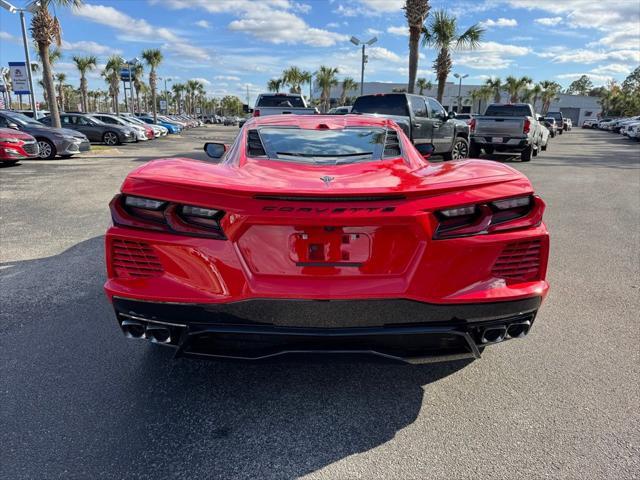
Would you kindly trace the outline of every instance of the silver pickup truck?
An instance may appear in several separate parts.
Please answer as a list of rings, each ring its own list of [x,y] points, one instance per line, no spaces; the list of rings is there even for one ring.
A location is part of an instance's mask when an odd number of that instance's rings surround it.
[[[253,112],[253,116],[264,116],[286,114],[309,115],[318,113],[314,107],[308,107],[304,98],[301,94],[275,93],[265,93],[258,96]]]
[[[522,161],[526,162],[539,153],[542,143],[542,127],[534,110],[530,104],[490,104],[483,116],[477,116],[472,120],[470,126],[471,132],[470,157],[478,157],[482,149],[488,154],[495,152],[509,152],[520,153]]]

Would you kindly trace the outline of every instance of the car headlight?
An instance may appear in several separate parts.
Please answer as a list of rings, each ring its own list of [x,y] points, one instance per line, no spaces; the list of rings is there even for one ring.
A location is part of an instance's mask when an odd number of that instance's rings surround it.
[[[0,142],[3,143],[17,143],[21,142],[16,138],[10,137],[2,137],[4,138],[0,138]]]

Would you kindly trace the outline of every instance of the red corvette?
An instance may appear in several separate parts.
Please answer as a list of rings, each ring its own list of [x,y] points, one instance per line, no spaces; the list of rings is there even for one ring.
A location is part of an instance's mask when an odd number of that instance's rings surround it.
[[[178,355],[257,359],[294,352],[364,352],[412,362],[478,357],[485,346],[527,335],[549,286],[545,280],[550,238],[542,219],[545,206],[523,174],[502,163],[472,159],[439,163],[428,162],[392,120],[361,115],[325,116],[282,115],[249,119],[230,148],[210,142],[204,148],[216,163],[177,158],[152,161],[131,172],[110,205],[114,225],[106,233],[107,294],[115,309],[117,320],[126,336],[174,347]]]

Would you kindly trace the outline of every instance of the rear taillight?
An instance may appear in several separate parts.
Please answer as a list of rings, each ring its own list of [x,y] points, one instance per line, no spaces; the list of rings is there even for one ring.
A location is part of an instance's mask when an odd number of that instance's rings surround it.
[[[259,117],[260,115],[260,111],[259,109],[255,109],[253,112],[253,117]]]
[[[474,117],[470,122],[469,124],[470,132],[475,132],[476,124],[476,120]]]
[[[524,196],[484,203],[451,208],[435,212],[438,223],[433,239],[442,239],[484,234],[530,227],[539,225],[542,220],[545,204],[538,196]]]
[[[531,123],[529,119],[525,118],[523,130],[523,133],[529,133],[530,131]]]
[[[110,204],[111,213],[114,225],[188,235],[220,239],[226,239],[220,223],[225,214],[224,211],[205,207],[186,205],[134,196],[126,195],[116,195]]]

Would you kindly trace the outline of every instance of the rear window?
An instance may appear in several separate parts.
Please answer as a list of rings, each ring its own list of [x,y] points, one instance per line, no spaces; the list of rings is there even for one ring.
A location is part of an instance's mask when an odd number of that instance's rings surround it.
[[[258,101],[257,107],[274,107],[297,108],[304,108],[305,106],[303,102],[302,97],[298,96],[272,95],[262,95]]]
[[[555,119],[559,121],[560,120],[562,120],[562,113],[558,112],[549,112],[548,111],[547,116]]]
[[[355,102],[352,108],[352,113],[366,113],[401,116],[408,116],[407,105],[407,101],[405,95],[372,95],[359,97]]]
[[[513,117],[530,116],[531,112],[529,107],[524,105],[523,106],[513,105],[490,105],[487,109],[485,113],[486,116],[496,116]]]
[[[383,155],[386,135],[386,129],[382,128],[358,127],[352,127],[335,130],[302,129],[295,127],[263,127],[256,130],[266,156],[271,159],[309,164],[327,164],[334,165],[381,159]],[[250,143],[257,140],[249,138],[249,149],[256,147]]]

